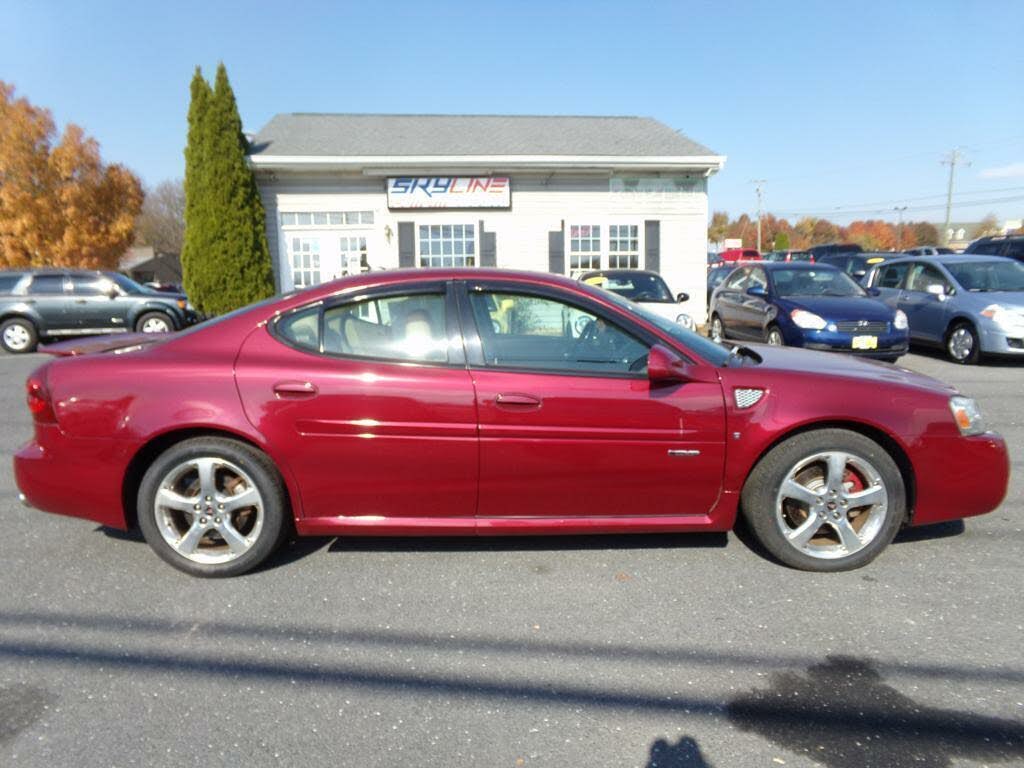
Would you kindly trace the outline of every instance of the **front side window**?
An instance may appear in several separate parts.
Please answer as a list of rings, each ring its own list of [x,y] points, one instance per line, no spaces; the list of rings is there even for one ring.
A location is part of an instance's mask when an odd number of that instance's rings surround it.
[[[637,269],[639,265],[639,248],[638,225],[609,225],[609,268]]]
[[[295,237],[289,238],[289,258],[293,287],[298,288],[304,288],[321,283],[319,239],[310,237]]]
[[[740,269],[727,278],[724,287],[729,290],[742,291],[747,287],[748,283],[749,269]]]
[[[578,270],[601,269],[601,229],[600,225],[570,225],[570,268],[574,271]]]
[[[939,270],[930,265],[924,264],[915,264],[910,271],[907,283],[907,291],[927,292],[935,286],[941,287],[944,292],[948,292],[951,287],[948,281]]]
[[[28,289],[28,294],[62,294],[64,290],[64,275],[35,275]]]
[[[442,225],[419,225],[419,266],[424,267],[471,267],[476,265],[475,224],[444,224]]]
[[[325,310],[323,320],[323,348],[326,353],[407,362],[424,362],[447,363],[449,358],[446,331],[445,297],[440,294],[414,294],[365,299],[336,306]]]
[[[95,275],[71,275],[71,281],[72,293],[77,296],[96,296],[108,294],[112,287],[111,281],[107,278]]]
[[[877,280],[876,287],[893,289],[898,288],[902,285],[905,276],[910,265],[907,263],[900,263],[885,266],[880,268]]]
[[[585,309],[553,299],[531,295],[483,291],[470,293],[470,304],[480,337],[486,364],[490,366],[547,370],[570,373],[616,374],[641,373],[645,371],[649,349],[646,345],[615,325]]]

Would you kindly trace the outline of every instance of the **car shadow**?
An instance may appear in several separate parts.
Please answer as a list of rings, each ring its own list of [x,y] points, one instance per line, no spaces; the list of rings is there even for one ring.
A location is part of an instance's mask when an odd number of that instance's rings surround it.
[[[929,540],[949,538],[961,535],[967,530],[964,520],[959,519],[939,523],[905,528],[898,533],[893,542],[895,544],[911,543]]]
[[[980,361],[979,365],[987,367],[1019,368],[1024,366],[1024,357],[984,355]],[[912,345],[910,350],[912,354],[953,365],[960,366],[948,357],[942,349],[936,347],[917,345]],[[898,365],[903,364],[898,361]]]
[[[335,552],[357,551],[362,552],[492,552],[598,550],[725,548],[728,544],[727,533],[703,532],[704,533],[572,535],[526,536],[396,537],[337,537],[328,550]]]

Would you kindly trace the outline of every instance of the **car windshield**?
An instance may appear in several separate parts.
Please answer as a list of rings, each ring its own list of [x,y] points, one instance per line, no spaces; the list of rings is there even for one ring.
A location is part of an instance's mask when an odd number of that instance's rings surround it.
[[[124,275],[119,273],[106,273],[105,276],[118,285],[121,290],[128,294],[154,294],[158,292],[150,288],[143,286]]]
[[[716,366],[723,366],[731,358],[729,349],[688,329],[669,319],[661,317],[640,305],[633,303],[615,293],[609,292],[604,295],[621,308],[632,314],[640,317],[663,331],[708,362]]]
[[[1006,260],[986,260],[968,262],[948,263],[944,265],[959,284],[967,291],[974,292],[1024,291],[1024,267],[1019,262]]]
[[[675,302],[665,281],[658,275],[639,273],[627,273],[625,274],[602,274],[584,278],[584,282],[608,290],[633,301]]]
[[[782,297],[801,296],[830,296],[845,297],[866,296],[866,292],[846,274],[836,269],[779,269],[771,272],[777,293]]]

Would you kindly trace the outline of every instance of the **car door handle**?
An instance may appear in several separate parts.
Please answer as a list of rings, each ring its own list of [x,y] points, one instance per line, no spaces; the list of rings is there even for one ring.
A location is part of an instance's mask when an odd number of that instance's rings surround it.
[[[278,397],[283,398],[307,398],[316,396],[318,393],[318,388],[310,382],[292,381],[283,381],[273,384],[273,390]]]
[[[541,398],[533,395],[518,393],[501,393],[496,396],[495,401],[498,406],[507,406],[540,407],[542,401]]]
[[[76,299],[75,302],[77,304],[86,304],[88,300],[84,299]]]

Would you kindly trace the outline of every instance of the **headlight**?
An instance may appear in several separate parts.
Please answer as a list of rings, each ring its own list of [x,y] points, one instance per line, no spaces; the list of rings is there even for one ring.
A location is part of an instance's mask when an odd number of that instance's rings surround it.
[[[695,324],[692,318],[689,314],[684,313],[677,315],[676,322],[686,328],[691,330],[695,328]]]
[[[797,326],[804,329],[819,330],[824,329],[826,325],[825,320],[816,314],[803,310],[795,309],[790,313],[790,317]]]
[[[1003,330],[1009,330],[1017,327],[1024,326],[1024,314],[1018,311],[996,304],[992,304],[983,309],[980,314],[990,319]]]
[[[895,313],[893,325],[896,330],[908,330],[908,320],[906,314],[901,310],[897,309]]]
[[[954,419],[962,435],[975,435],[984,433],[986,429],[983,419],[976,403],[973,399],[961,396],[954,396],[949,401],[950,409]]]

